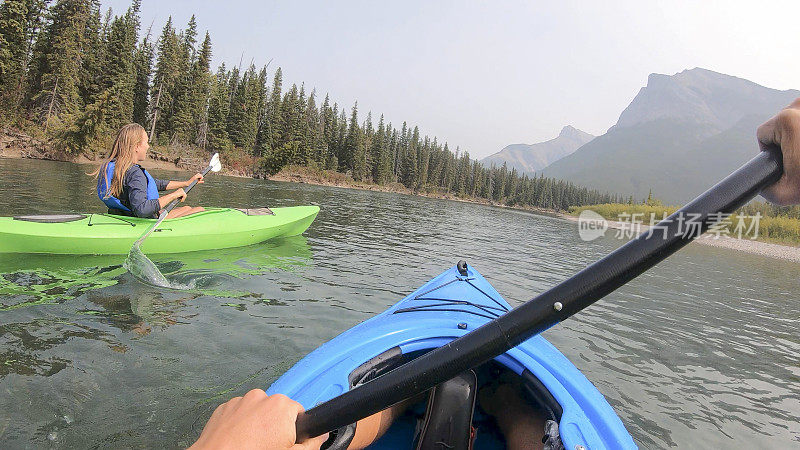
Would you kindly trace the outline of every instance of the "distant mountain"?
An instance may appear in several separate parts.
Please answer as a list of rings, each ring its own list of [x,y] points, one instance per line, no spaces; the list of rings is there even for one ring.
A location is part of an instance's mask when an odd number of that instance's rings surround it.
[[[544,169],[545,175],[612,192],[644,198],[651,188],[656,197],[673,204],[682,203],[709,187],[753,156],[758,149],[755,138],[756,127],[800,95],[798,90],[781,91],[764,87],[747,80],[695,67],[671,76],[651,73],[647,84],[621,114],[617,123],[604,134]]]
[[[481,163],[488,167],[494,164],[500,167],[505,161],[510,169],[515,168],[522,172],[532,172],[537,171],[570,154],[594,138],[594,136],[568,125],[564,127],[556,138],[544,142],[533,144],[512,144],[505,147],[501,151],[482,159]]]

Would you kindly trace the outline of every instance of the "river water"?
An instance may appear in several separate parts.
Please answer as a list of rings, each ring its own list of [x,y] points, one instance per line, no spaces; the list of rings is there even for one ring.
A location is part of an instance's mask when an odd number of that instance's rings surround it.
[[[265,388],[301,357],[335,335],[381,311],[462,258],[479,270],[513,306],[560,282],[621,244],[611,236],[587,244],[578,238],[576,224],[560,219],[500,208],[393,194],[214,176],[191,193],[189,204],[241,207],[320,204],[322,211],[304,236],[235,249],[153,257],[166,276],[196,285],[190,291],[171,291],[140,284],[120,267],[124,257],[68,257],[0,255],[0,442],[3,448],[176,447],[190,445],[217,404],[256,387]],[[760,448],[800,448],[800,268],[797,264],[693,244],[580,314],[544,333],[606,396],[640,446],[647,448],[724,448],[733,445]],[[0,159],[0,216],[37,213],[105,211],[92,191],[91,167],[66,163]],[[159,176],[183,179],[187,175],[155,171]]]

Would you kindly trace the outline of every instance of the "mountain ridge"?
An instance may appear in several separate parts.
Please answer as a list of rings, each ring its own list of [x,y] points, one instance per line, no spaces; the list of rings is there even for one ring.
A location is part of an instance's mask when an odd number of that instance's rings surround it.
[[[592,140],[595,136],[580,130],[570,125],[565,125],[555,138],[534,144],[511,144],[505,147],[500,151],[484,158],[479,161],[486,166],[507,164],[509,169],[515,168],[519,171],[528,173],[538,171],[558,160],[570,154],[586,143]]]
[[[646,85],[622,112],[616,124],[605,133],[543,169],[545,175],[616,193],[643,199],[652,188],[653,195],[670,203],[683,203],[721,179],[758,151],[755,136],[756,127],[800,95],[799,90],[778,90],[765,87],[748,80],[700,68],[693,68],[673,75],[651,74]]]

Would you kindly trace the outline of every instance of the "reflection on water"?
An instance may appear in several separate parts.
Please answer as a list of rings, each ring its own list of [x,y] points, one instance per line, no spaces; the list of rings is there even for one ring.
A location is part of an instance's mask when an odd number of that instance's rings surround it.
[[[120,263],[121,257],[117,255],[89,256],[57,255],[20,255],[0,253],[0,311],[40,304],[55,303],[77,297],[89,291],[117,284],[126,271]],[[295,267],[308,264],[311,255],[306,238],[302,236],[295,236],[238,248],[185,253],[173,255],[166,254],[155,257],[155,264],[170,284],[185,290],[209,293],[223,297],[241,297],[251,295],[235,289],[237,279],[249,276],[256,276],[272,270],[291,270]]]
[[[0,440],[4,447],[180,447],[193,442],[216,404],[255,387],[265,387],[305,354],[343,330],[379,312],[463,257],[469,261],[514,305],[550,287],[612,250],[620,243],[611,239],[583,243],[572,223],[510,210],[389,194],[221,177],[192,191],[191,204],[244,207],[319,204],[323,210],[304,237],[242,248],[174,255],[156,255],[155,264],[170,280],[195,286],[187,292],[155,288],[137,282],[120,267],[122,257],[0,256]],[[718,249],[691,246],[581,314],[547,331],[545,335],[603,391],[639,444],[646,448],[719,448],[734,445],[762,448],[789,448],[800,443],[800,341],[798,337],[800,270],[795,264]],[[0,215],[100,210],[84,167],[69,164],[0,160]]]

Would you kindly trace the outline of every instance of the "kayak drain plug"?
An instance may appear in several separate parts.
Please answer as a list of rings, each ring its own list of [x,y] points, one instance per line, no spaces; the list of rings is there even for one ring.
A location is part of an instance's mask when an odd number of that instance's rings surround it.
[[[467,324],[463,322],[459,323],[457,324],[458,329],[462,329],[463,330],[467,329]]]

